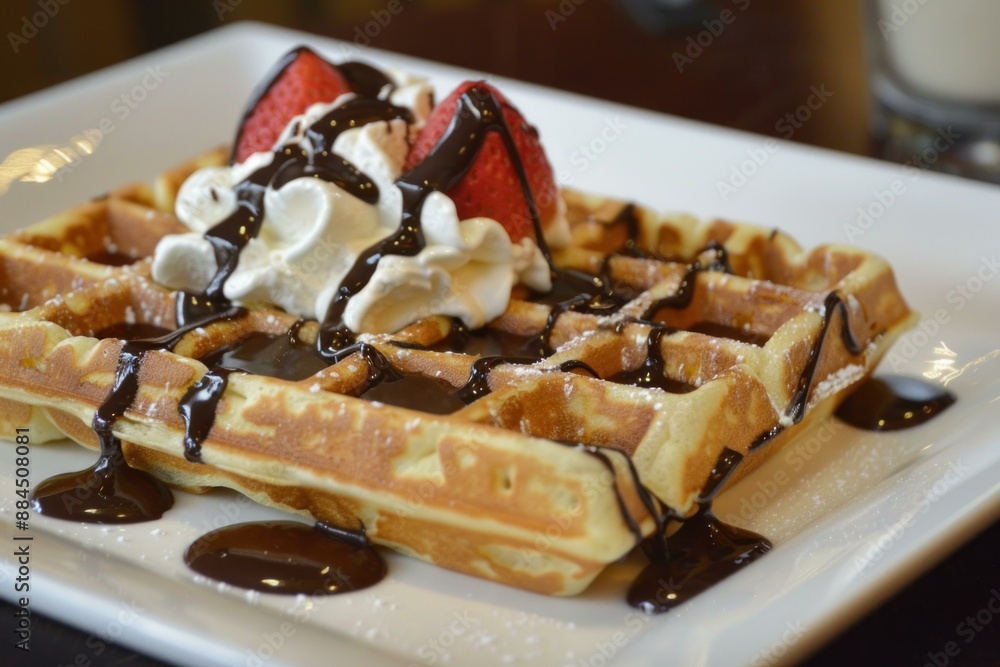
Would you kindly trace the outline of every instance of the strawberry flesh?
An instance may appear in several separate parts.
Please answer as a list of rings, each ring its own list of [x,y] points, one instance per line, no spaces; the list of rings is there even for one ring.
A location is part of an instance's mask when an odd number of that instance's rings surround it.
[[[271,150],[286,125],[293,117],[302,113],[311,105],[318,102],[331,102],[341,95],[352,90],[338,69],[308,48],[300,47],[287,54],[275,67],[272,74],[254,96],[245,114],[234,144],[233,162],[241,162],[255,152]]]

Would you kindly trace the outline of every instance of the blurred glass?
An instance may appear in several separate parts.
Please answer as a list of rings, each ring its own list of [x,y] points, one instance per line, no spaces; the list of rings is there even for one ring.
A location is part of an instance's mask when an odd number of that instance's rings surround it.
[[[873,98],[872,130],[881,157],[915,166],[1000,183],[1000,0],[864,0],[870,61],[870,81]]]
[[[702,22],[718,17],[718,8],[707,5],[700,0],[619,0],[619,4],[634,21],[643,29],[653,35],[663,35],[680,34],[697,27],[702,28]]]

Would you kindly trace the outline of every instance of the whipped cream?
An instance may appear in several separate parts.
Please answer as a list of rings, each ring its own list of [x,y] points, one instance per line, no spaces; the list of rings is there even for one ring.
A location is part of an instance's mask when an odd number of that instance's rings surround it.
[[[402,194],[394,183],[402,173],[411,142],[432,109],[432,89],[425,81],[388,71],[396,86],[389,93],[389,102],[411,110],[413,123],[398,119],[369,123],[341,132],[331,148],[373,180],[379,190],[378,201],[373,206],[332,183],[314,177],[295,178],[278,189],[268,186],[264,193],[264,217],[259,234],[244,246],[236,267],[224,285],[224,297],[236,303],[271,302],[294,314],[322,321],[340,285],[361,254],[397,230],[402,220]],[[420,212],[425,245],[416,256],[383,255],[367,285],[348,300],[342,323],[357,333],[391,333],[425,316],[440,315],[459,317],[468,327],[479,328],[506,311],[512,287],[518,282],[540,292],[551,289],[549,266],[535,242],[527,238],[515,245],[499,222],[483,217],[460,220],[453,201],[441,192],[429,193]],[[260,152],[237,165],[199,169],[180,187],[175,212],[191,232],[164,237],[156,248],[152,269],[154,279],[170,288],[194,292],[203,292],[218,270],[214,248],[203,234],[236,211],[236,185],[274,160],[274,152]],[[316,104],[289,123],[276,145],[312,151],[306,129],[329,112],[354,97],[349,93],[328,104]],[[557,245],[569,235],[562,209],[548,242]]]

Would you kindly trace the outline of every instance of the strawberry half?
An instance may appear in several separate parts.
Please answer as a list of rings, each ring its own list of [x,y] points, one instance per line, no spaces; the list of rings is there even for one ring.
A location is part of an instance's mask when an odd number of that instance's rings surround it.
[[[456,184],[444,192],[455,202],[460,219],[483,216],[497,220],[505,228],[514,243],[525,237],[535,237],[531,207],[536,206],[541,223],[552,218],[556,211],[558,193],[552,169],[542,148],[536,130],[526,122],[520,113],[500,92],[484,81],[470,82],[462,84],[433,110],[409,152],[406,164],[407,171],[422,162],[454,123],[460,98],[467,93],[482,100],[491,94],[500,105],[523,168],[533,201],[526,201],[519,174],[500,131],[488,131],[470,167]]]
[[[286,125],[293,117],[302,113],[311,105],[317,102],[330,102],[351,89],[337,68],[306,47],[301,47],[290,52],[276,64],[271,74],[252,97],[236,137],[232,158],[233,162],[241,162],[254,152],[271,150]]]

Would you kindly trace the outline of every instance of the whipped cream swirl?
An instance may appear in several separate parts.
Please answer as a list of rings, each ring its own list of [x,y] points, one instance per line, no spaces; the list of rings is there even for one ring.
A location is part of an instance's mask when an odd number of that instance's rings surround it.
[[[322,321],[342,282],[360,255],[396,231],[402,220],[402,194],[394,183],[402,174],[411,142],[431,111],[432,89],[427,82],[388,70],[393,85],[382,91],[389,102],[409,110],[413,120],[380,120],[342,131],[333,142],[332,151],[352,164],[376,185],[380,196],[374,204],[367,203],[331,182],[310,176],[297,177],[276,188],[268,184],[263,195],[264,216],[258,235],[247,242],[223,288],[224,297],[236,303],[269,302],[297,315]],[[536,244],[528,237],[515,245],[499,222],[483,217],[460,220],[450,197],[435,191],[425,199],[420,214],[425,246],[414,256],[385,254],[365,287],[351,297],[342,315],[343,324],[356,333],[391,333],[425,316],[442,315],[457,317],[471,328],[478,328],[505,312],[513,285],[519,282],[539,292],[551,289],[549,265]],[[237,185],[271,164],[275,152],[260,152],[235,165],[199,169],[180,187],[175,213],[192,232],[164,237],[156,249],[152,267],[154,279],[170,288],[193,292],[203,292],[219,271],[214,248],[204,234],[238,209]],[[329,104],[316,104],[288,124],[275,149],[314,151],[308,130],[327,113],[356,97],[347,93]],[[565,217],[561,214],[550,243],[568,235]]]

